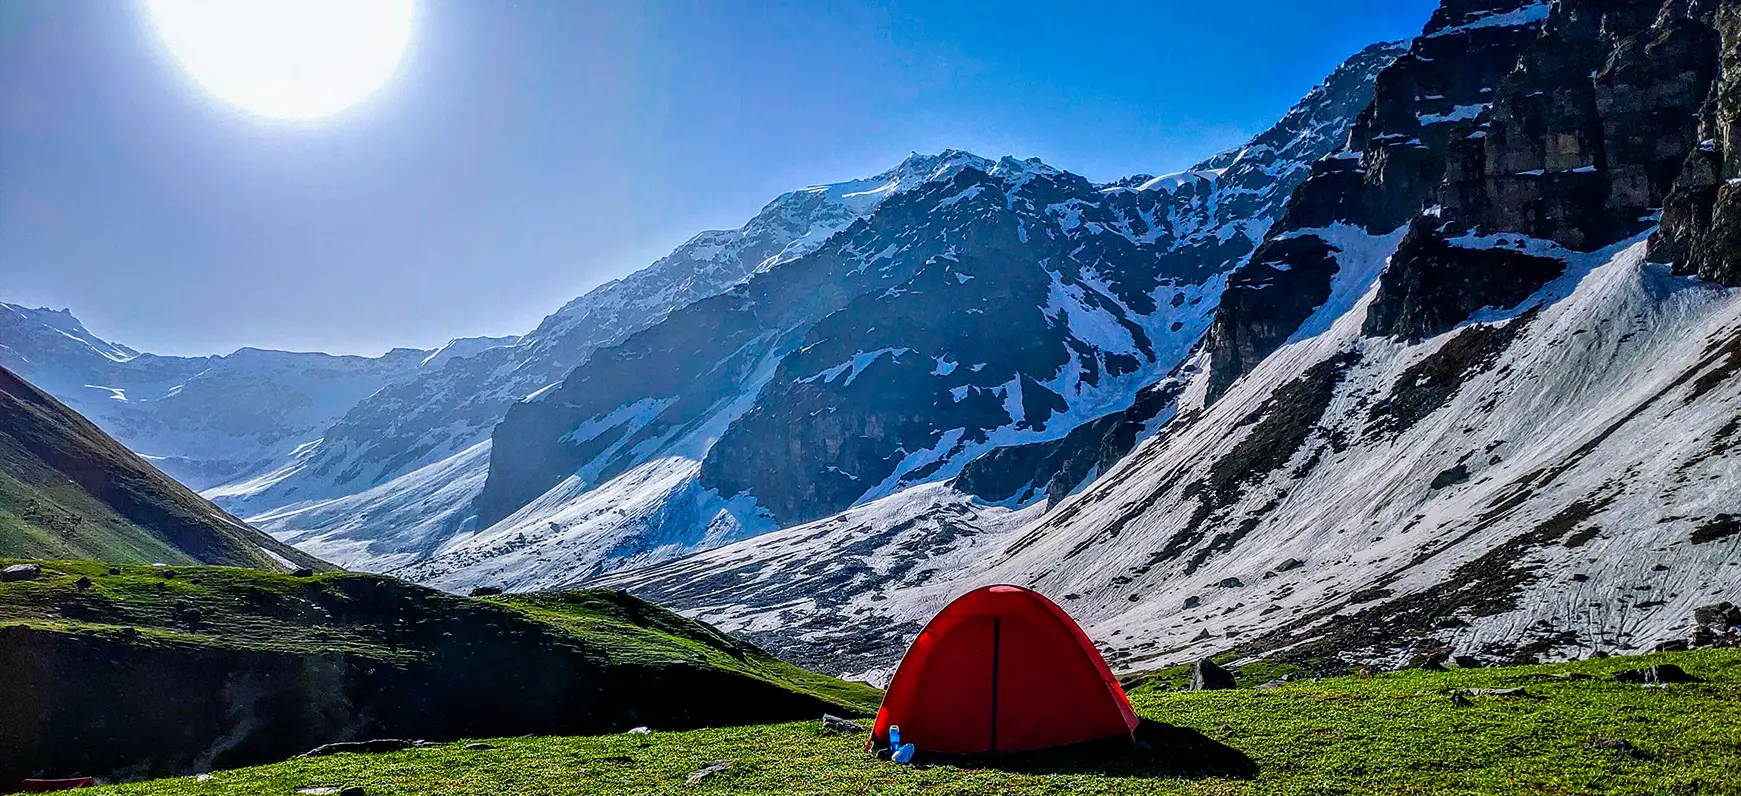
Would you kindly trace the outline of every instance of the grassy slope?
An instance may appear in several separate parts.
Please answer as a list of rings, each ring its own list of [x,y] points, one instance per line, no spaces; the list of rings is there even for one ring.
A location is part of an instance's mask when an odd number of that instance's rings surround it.
[[[1562,665],[1433,673],[1417,671],[1296,683],[1271,691],[1192,693],[1145,692],[1133,697],[1140,714],[1201,732],[1252,757],[1261,771],[1256,781],[1199,777],[1157,764],[1148,768],[1096,768],[1058,759],[1014,771],[946,766],[904,767],[865,758],[862,735],[822,735],[813,722],[634,736],[499,739],[493,751],[465,751],[461,744],[383,755],[344,755],[218,773],[205,784],[184,778],[113,787],[92,794],[283,794],[310,784],[364,785],[369,794],[653,794],[657,793],[1124,794],[1362,794],[1525,793],[1711,794],[1741,793],[1741,651],[1729,650],[1588,661]],[[1709,682],[1657,688],[1611,682],[1610,672],[1657,662],[1675,662]],[[1476,696],[1472,706],[1456,708],[1447,692],[1454,688],[1523,686],[1542,700]],[[714,760],[736,760],[734,767],[693,788],[683,784],[687,774]],[[1627,738],[1651,756],[1646,760],[1590,747],[1593,740]],[[1182,754],[1173,765],[1192,766]],[[1563,679],[1569,673],[1596,679]]]
[[[585,640],[589,647],[603,652],[613,662],[651,662],[653,658],[668,659],[680,657],[713,667],[737,672],[823,699],[855,712],[875,711],[882,692],[865,684],[818,674],[781,660],[756,647],[717,630],[621,592],[606,589],[509,595],[488,600],[517,609]]]
[[[22,626],[67,633],[112,636],[125,627],[137,630],[136,643],[162,645],[188,644],[265,652],[313,653],[344,652],[385,660],[425,657],[454,638],[467,639],[550,637],[574,647],[597,664],[666,664],[679,661],[730,671],[833,702],[844,711],[861,712],[875,708],[880,693],[873,688],[807,672],[699,623],[622,594],[603,590],[515,595],[483,600],[465,599],[381,576],[357,573],[326,573],[307,578],[235,567],[186,566],[163,569],[133,565],[115,567],[94,561],[43,562],[44,576],[38,580],[0,584],[0,626]],[[75,581],[89,577],[92,587],[80,592]],[[18,562],[0,558],[0,566]]]
[[[319,569],[330,567],[240,522],[161,472],[69,408],[0,367],[0,556],[59,559],[74,558],[131,562],[202,563],[283,569],[263,548],[299,565]]]

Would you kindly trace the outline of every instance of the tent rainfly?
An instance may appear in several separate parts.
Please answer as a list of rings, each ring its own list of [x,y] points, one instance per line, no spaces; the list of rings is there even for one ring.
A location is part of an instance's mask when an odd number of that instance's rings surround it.
[[[1131,734],[1139,724],[1127,698],[1093,643],[1061,608],[1038,593],[1017,586],[1002,585],[980,588],[959,597],[929,622],[904,656],[883,699],[870,744],[887,746],[890,725],[900,726],[901,740],[929,753],[985,754],[1027,751]]]

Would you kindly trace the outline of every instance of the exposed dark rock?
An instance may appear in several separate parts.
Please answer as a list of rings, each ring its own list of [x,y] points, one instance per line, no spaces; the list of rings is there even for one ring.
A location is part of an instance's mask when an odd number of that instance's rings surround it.
[[[1725,631],[1733,627],[1741,626],[1741,608],[1729,602],[1724,602],[1694,608],[1692,615],[1695,626],[1711,628],[1720,631]]]
[[[821,720],[821,727],[826,732],[849,733],[858,733],[864,731],[864,727],[855,721],[825,713]]]
[[[307,568],[297,568],[291,573],[295,577],[304,578],[311,577],[315,574],[314,570]],[[118,572],[113,572],[112,570],[111,574],[118,574]]]
[[[1672,684],[1698,682],[1702,680],[1691,675],[1675,664],[1659,664],[1649,667],[1616,672],[1612,677],[1617,681],[1631,683],[1660,684]]]
[[[1305,562],[1298,559],[1289,558],[1276,565],[1274,571],[1279,572],[1287,572],[1305,566]]]
[[[1418,654],[1406,664],[1404,668],[1415,669],[1421,669],[1429,671],[1447,671],[1446,662],[1451,658],[1451,651],[1447,649],[1426,650]]]
[[[1336,255],[1341,251],[1319,238],[1310,236],[1281,239],[1260,248],[1249,263],[1238,270],[1230,279],[1203,345],[1210,354],[1210,387],[1212,396],[1220,396],[1241,376],[1285,342],[1330,295],[1330,279],[1338,269]]]
[[[500,587],[494,586],[480,586],[470,590],[468,596],[476,598],[477,597],[495,596],[503,594],[504,590]]]
[[[1711,542],[1741,534],[1741,517],[1727,514],[1722,514],[1708,520],[1692,531],[1689,537],[1690,541],[1695,544],[1701,544]]]
[[[1242,587],[1245,585],[1238,577],[1228,577],[1218,582],[1217,586],[1221,588],[1235,588]]]
[[[1460,668],[1466,668],[1470,669],[1477,668],[1482,668],[1483,664],[1479,658],[1469,655],[1456,655],[1452,659],[1455,664]]]
[[[305,752],[301,757],[319,757],[342,753],[373,754],[395,752],[407,749],[435,746],[439,745],[427,741],[403,739],[375,739],[362,741],[328,743]]]
[[[16,582],[34,580],[40,577],[42,570],[39,564],[17,564],[5,567],[0,573],[0,582]]]
[[[995,503],[1013,499],[1022,504],[1042,494],[1054,506],[1092,475],[1105,472],[1131,451],[1145,426],[1172,407],[1186,381],[1172,378],[1141,390],[1130,407],[1076,427],[1061,439],[996,449],[969,462],[953,483],[956,488]]]
[[[1617,739],[1601,739],[1592,743],[1591,748],[1596,750],[1614,752],[1635,759],[1650,759],[1652,756],[1640,749],[1628,740],[1615,738]]]
[[[1423,217],[1407,235],[1380,280],[1380,291],[1369,309],[1363,329],[1367,334],[1398,337],[1415,342],[1451,330],[1483,308],[1510,308],[1522,302],[1549,281],[1565,272],[1563,261],[1497,248],[1472,249],[1453,246],[1435,232],[1430,217]]]
[[[1195,609],[1201,605],[1201,598],[1196,596],[1189,596],[1184,601],[1184,609]]]
[[[1579,251],[1592,251],[1648,229],[1650,212],[1660,206],[1698,139],[1698,115],[1716,73],[1717,37],[1711,26],[1710,4],[1688,4],[1679,0],[1577,0],[1559,4],[1495,95],[1481,136],[1456,141],[1440,201],[1451,232],[1520,233]]]
[[[1469,480],[1470,474],[1466,465],[1459,464],[1441,472],[1433,478],[1430,488],[1436,491],[1455,485],[1465,483]]]
[[[1219,690],[1233,689],[1237,687],[1237,683],[1233,674],[1217,664],[1212,659],[1204,658],[1193,665],[1190,689],[1194,691]]]
[[[1543,699],[1546,698],[1529,692],[1524,688],[1518,686],[1513,688],[1472,688],[1460,689],[1455,692],[1467,696],[1483,696],[1534,699]]]
[[[1650,241],[1650,258],[1659,262],[1674,262],[1674,271],[1730,286],[1741,285],[1741,186],[1731,181],[1741,174],[1741,137],[1735,133],[1741,126],[1741,9],[1732,3],[1720,3],[1712,21],[1717,37],[1717,82],[1701,109],[1696,146],[1688,147],[1684,164],[1664,205],[1660,228]]]
[[[87,591],[95,584],[87,577],[81,576],[74,584],[78,591]]]
[[[706,764],[696,771],[687,776],[686,781],[688,785],[696,785],[714,776],[730,769],[734,765],[734,761],[715,761]]]
[[[1708,7],[1690,12],[1678,3],[1585,0],[1558,5],[1539,36],[1523,49],[1517,66],[1493,95],[1479,131],[1452,140],[1436,212],[1418,219],[1387,269],[1365,325],[1367,333],[1420,340],[1453,328],[1484,307],[1512,308],[1564,270],[1558,261],[1504,249],[1506,233],[1544,240],[1577,251],[1592,251],[1647,230],[1652,210],[1662,206],[1698,137],[1697,116],[1716,72],[1716,37]],[[1461,248],[1449,239],[1468,234],[1489,236],[1481,249]]]

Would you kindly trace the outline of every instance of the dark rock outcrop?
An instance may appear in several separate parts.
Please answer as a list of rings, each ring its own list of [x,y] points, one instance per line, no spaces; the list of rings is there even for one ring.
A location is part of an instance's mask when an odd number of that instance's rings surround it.
[[[1295,193],[1284,216],[1248,264],[1233,275],[1205,341],[1211,369],[1209,391],[1212,400],[1295,333],[1330,297],[1341,251],[1331,239],[1330,227],[1345,226],[1351,231],[1380,235],[1394,232],[1418,214],[1444,178],[1453,141],[1468,136],[1526,45],[1536,36],[1547,6],[1521,0],[1452,0],[1443,4],[1408,51],[1378,76],[1371,105],[1359,116],[1345,151],[1314,164],[1312,174]]]
[[[1574,252],[1594,251],[1648,230],[1697,139],[1697,117],[1716,71],[1716,40],[1708,4],[1627,0],[1567,0],[1556,5],[1537,38],[1522,50],[1517,67],[1496,90],[1490,108],[1479,115],[1480,128],[1451,142],[1443,184],[1436,191],[1436,208],[1418,219],[1380,281],[1381,291],[1365,323],[1366,333],[1418,340],[1453,329],[1483,307],[1514,307],[1564,271],[1553,258],[1506,249],[1503,236],[1496,245],[1458,244],[1460,237],[1518,235],[1508,241],[1521,250],[1528,240],[1545,241]]]
[[[1718,78],[1700,112],[1696,146],[1691,148],[1663,208],[1660,230],[1651,238],[1650,257],[1656,262],[1674,262],[1676,272],[1731,286],[1741,285],[1741,185],[1735,182],[1741,175],[1741,5],[1726,1],[1717,5],[1712,21],[1717,37]]]

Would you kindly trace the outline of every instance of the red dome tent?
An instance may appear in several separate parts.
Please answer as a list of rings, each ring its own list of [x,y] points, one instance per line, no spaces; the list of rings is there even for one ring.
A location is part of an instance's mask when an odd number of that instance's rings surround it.
[[[932,619],[904,656],[881,704],[871,742],[886,746],[890,724],[900,726],[901,740],[927,752],[969,754],[1027,751],[1133,733],[1139,723],[1130,703],[1093,644],[1064,610],[1040,594],[1021,587],[1002,585],[977,589],[958,598]]]

